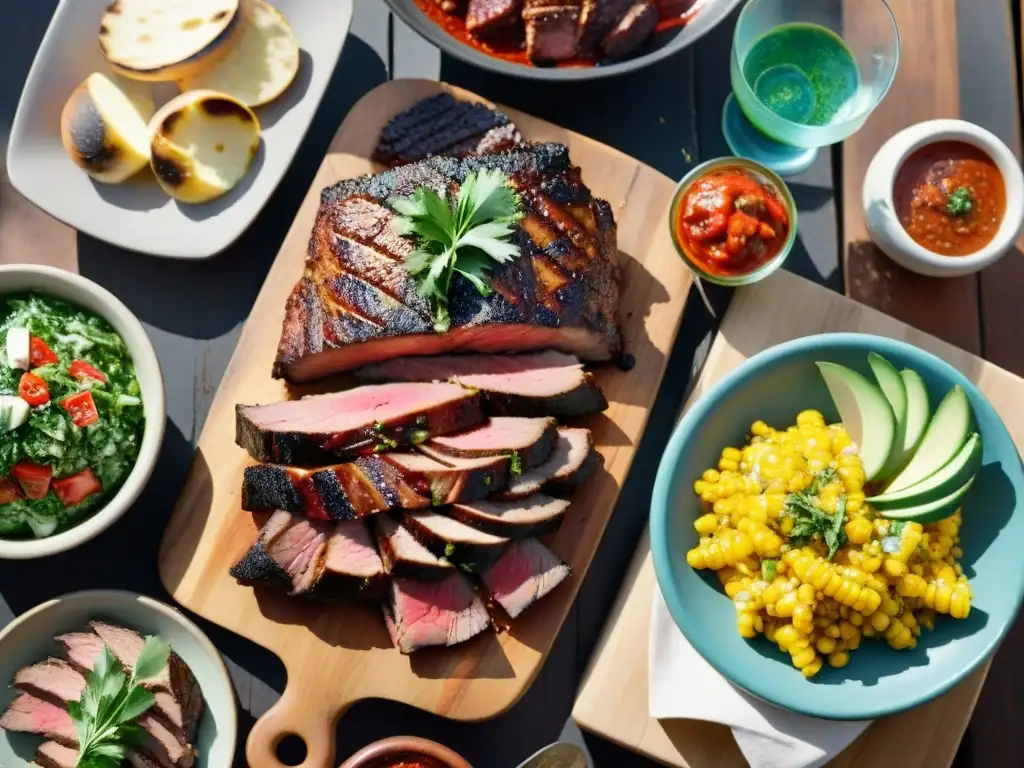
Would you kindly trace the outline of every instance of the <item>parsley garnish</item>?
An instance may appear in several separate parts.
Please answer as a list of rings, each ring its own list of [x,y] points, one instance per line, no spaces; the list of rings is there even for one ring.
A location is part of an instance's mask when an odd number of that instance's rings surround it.
[[[375,444],[374,451],[378,453],[387,451],[398,446],[398,442],[386,433],[384,425],[380,422],[375,422],[373,429],[379,440],[378,444]]]
[[[451,558],[455,551],[455,544],[452,542],[448,542],[445,547],[444,554],[444,558]]]
[[[417,445],[427,440],[430,436],[429,430],[417,429],[411,433],[411,440],[412,444]]]
[[[973,198],[970,190],[966,187],[959,187],[949,194],[946,205],[946,212],[953,217],[962,217],[968,215],[973,207]]]
[[[786,513],[794,519],[794,525],[789,535],[791,542],[798,545],[805,544],[814,537],[822,539],[828,547],[828,559],[831,560],[839,549],[847,542],[844,528],[846,517],[846,496],[842,495],[837,500],[835,514],[829,514],[821,509],[815,496],[835,475],[834,470],[827,469],[817,474],[810,488],[802,492],[789,494],[785,499]]]
[[[513,224],[521,218],[520,201],[504,173],[496,169],[480,169],[469,174],[462,183],[454,200],[440,195],[430,187],[418,187],[411,196],[390,198],[388,205],[399,214],[392,219],[392,228],[397,234],[416,238],[416,248],[405,257],[405,266],[418,283],[419,292],[430,301],[433,309],[435,331],[442,333],[449,329],[448,297],[454,273],[459,273],[473,284],[482,296],[488,296],[493,291],[484,279],[495,263],[503,264],[519,256],[519,247],[506,241],[514,233]]]
[[[507,456],[509,463],[509,469],[511,473],[518,476],[522,474],[523,470],[521,456],[519,452],[514,450],[509,454]]]
[[[890,523],[888,530],[888,535],[897,537],[901,536],[905,526],[905,521],[894,521]]]
[[[170,647],[158,637],[147,637],[129,678],[108,648],[98,656],[79,700],[68,703],[67,710],[72,719],[80,745],[76,768],[118,768],[125,759],[127,750],[143,743],[144,735],[141,728],[134,721],[154,705],[154,696],[140,684],[160,674],[167,666]]]

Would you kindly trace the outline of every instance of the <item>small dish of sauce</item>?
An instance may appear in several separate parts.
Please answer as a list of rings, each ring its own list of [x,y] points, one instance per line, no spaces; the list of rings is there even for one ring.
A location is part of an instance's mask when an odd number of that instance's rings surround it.
[[[924,145],[910,154],[899,169],[894,179],[893,200],[898,218],[908,235],[919,245],[936,254],[953,257],[975,254],[989,244],[1000,230],[1007,208],[1006,186],[1000,170],[986,152],[967,142],[946,140]]]
[[[448,764],[436,758],[412,752],[402,752],[383,756],[369,764],[366,768],[449,768]]]
[[[773,181],[744,164],[723,164],[712,161],[713,166],[705,170],[695,169],[696,177],[690,184],[685,179],[672,207],[671,222],[673,239],[681,254],[701,275],[714,282],[736,283],[770,263],[792,245],[791,231],[795,224],[791,212],[792,206]]]

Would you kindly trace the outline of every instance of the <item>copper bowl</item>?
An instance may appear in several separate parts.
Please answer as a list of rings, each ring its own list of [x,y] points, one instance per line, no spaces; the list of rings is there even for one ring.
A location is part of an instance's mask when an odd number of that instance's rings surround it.
[[[438,743],[418,737],[400,736],[380,740],[364,747],[345,761],[339,768],[376,768],[386,758],[394,758],[403,757],[407,759],[431,758],[447,768],[473,768],[466,760],[451,750]]]

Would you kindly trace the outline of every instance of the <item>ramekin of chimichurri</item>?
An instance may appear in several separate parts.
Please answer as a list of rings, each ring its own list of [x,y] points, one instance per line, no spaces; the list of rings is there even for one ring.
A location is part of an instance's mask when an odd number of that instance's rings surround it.
[[[4,291],[5,268],[0,268],[0,547],[7,555],[12,544],[56,537],[91,520],[122,490],[139,460],[146,431],[147,395],[141,383],[132,350],[122,335],[101,315],[41,290]],[[69,275],[58,279],[78,284],[59,292],[75,297],[84,286],[89,304],[110,302],[121,320],[129,319],[135,343],[143,339],[146,369],[157,378],[159,407],[163,410],[163,390],[154,353],[137,320],[110,294],[81,277]]]

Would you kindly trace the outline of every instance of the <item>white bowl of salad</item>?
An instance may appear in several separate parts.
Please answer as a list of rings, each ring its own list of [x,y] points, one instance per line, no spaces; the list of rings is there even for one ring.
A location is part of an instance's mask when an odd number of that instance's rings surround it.
[[[141,323],[115,295],[84,277],[58,269],[33,265],[0,266],[0,559],[29,559],[65,552],[95,537],[122,516],[138,497],[153,471],[164,435],[166,415],[163,381],[156,353]]]

